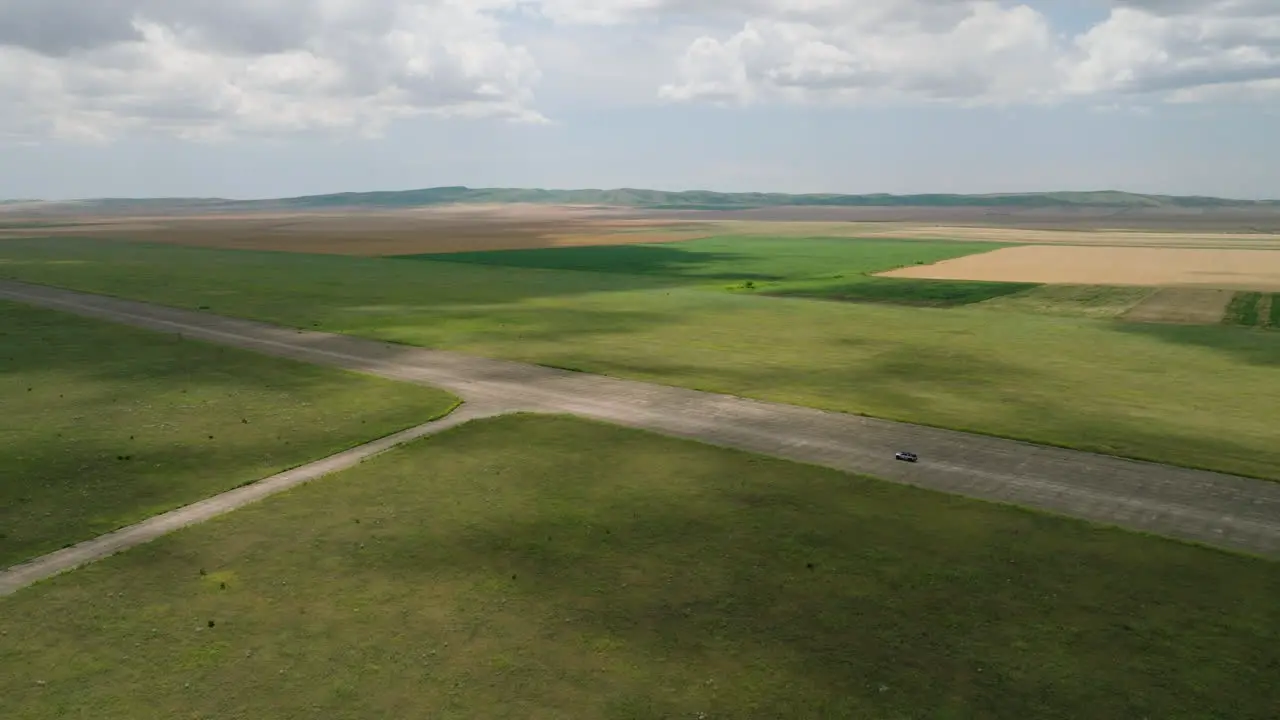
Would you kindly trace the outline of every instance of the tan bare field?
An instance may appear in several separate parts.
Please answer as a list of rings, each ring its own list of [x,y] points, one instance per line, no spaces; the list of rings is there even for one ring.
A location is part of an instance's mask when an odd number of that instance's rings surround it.
[[[1137,322],[1156,322],[1190,324],[1215,324],[1221,322],[1232,299],[1237,292],[1230,290],[1181,287],[1177,288],[1162,288],[1128,311],[1123,317],[1127,320]]]
[[[1117,246],[1261,249],[1280,249],[1280,234],[1183,231],[1144,231],[1117,229],[1042,229],[990,226],[929,225],[913,223],[754,221],[727,220],[706,222],[720,234],[792,237],[841,237],[981,241],[1016,244],[1051,244]]]
[[[470,207],[334,213],[272,213],[121,217],[80,217],[43,227],[15,227],[0,230],[0,237],[71,236],[232,249],[248,249],[365,256],[403,255],[465,251],[669,242],[707,236],[688,223],[666,220],[637,219],[629,214],[596,209],[528,206]]]
[[[894,223],[912,225],[998,227],[1030,229],[1093,230],[1125,229],[1132,230],[1215,233],[1226,232],[1280,234],[1280,207],[1230,208],[1175,208],[1171,207],[1125,208],[1092,207],[1019,209],[1006,207],[961,206],[957,207],[899,206],[833,207],[811,206],[777,207],[721,211],[666,210],[649,212],[648,216],[658,218],[681,218],[692,221],[789,222],[827,222]]]
[[[1083,285],[1194,286],[1247,290],[1280,290],[1280,250],[1212,250],[1172,248],[1098,247],[1055,245],[1029,245],[1002,249],[925,266],[915,266],[883,273],[887,277],[1017,282]]]
[[[1180,232],[1158,232],[1115,229],[1077,230],[1051,230],[991,227],[904,226],[873,232],[876,236],[885,237],[925,239],[943,239],[990,241],[1007,243],[1158,247],[1265,249],[1280,249],[1280,234]]]

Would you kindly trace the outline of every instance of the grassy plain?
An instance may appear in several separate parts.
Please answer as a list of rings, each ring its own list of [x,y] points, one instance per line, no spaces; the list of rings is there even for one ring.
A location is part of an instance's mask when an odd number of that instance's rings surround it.
[[[9,719],[226,717],[641,718],[1192,718],[1271,719],[1278,709],[1271,681],[1280,658],[1279,564],[573,419],[519,416],[476,422],[0,600],[0,689]]]
[[[913,265],[921,265],[997,250],[1006,246],[990,243],[819,238],[715,237],[674,243],[419,255],[408,259],[454,262],[511,267],[597,272],[685,279],[766,294],[916,305],[950,306],[968,304],[1032,289],[1035,285],[1020,283],[998,283],[896,280],[873,277],[872,273]]]
[[[515,267],[621,273],[631,275],[653,275],[718,281],[753,280],[772,282],[830,278],[843,275],[853,275],[916,264],[926,264],[999,249],[1006,246],[992,243],[977,243],[847,239],[843,238],[765,238],[713,237],[682,242],[661,244],[538,249],[489,252],[463,252],[440,255],[418,255],[418,259]]]
[[[212,312],[625,377],[986,433],[1280,480],[1280,447],[1275,442],[1275,409],[1280,392],[1280,334],[1226,326],[1186,327],[993,311],[982,306],[942,309],[765,297],[749,293],[707,292],[699,281],[670,277],[498,267],[456,263],[223,251],[66,240],[0,241],[0,275],[190,308],[209,306]]]
[[[445,412],[453,402],[445,393],[292,362],[0,301],[0,456],[0,568],[309,461],[428,420]]]

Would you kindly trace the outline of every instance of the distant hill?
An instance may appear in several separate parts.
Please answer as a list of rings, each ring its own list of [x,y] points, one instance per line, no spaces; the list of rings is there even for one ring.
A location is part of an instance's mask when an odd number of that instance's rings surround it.
[[[377,208],[407,208],[462,204],[503,204],[518,203],[599,206],[657,210],[741,210],[775,207],[970,207],[1025,209],[1109,208],[1114,209],[1222,209],[1231,208],[1280,209],[1280,200],[1251,201],[1210,197],[1153,195],[1111,191],[984,194],[978,195],[942,194],[893,195],[889,194],[844,195],[837,194],[729,193],[706,191],[663,191],[625,188],[608,190],[592,189],[569,190],[476,188],[457,186],[402,191],[354,192],[264,200],[236,200],[213,198],[107,198],[40,204],[48,211],[117,212],[234,212]],[[31,210],[29,200],[21,204]]]
[[[647,209],[734,210],[788,206],[867,207],[999,207],[1024,208],[1102,207],[1115,208],[1158,207],[1202,208],[1245,207],[1273,204],[1280,207],[1280,201],[1247,201],[1206,197],[1187,197],[1137,194],[1114,191],[997,194],[977,195],[941,194],[897,195],[885,194],[852,195],[832,194],[726,193],[707,191],[686,191],[676,192],[625,188],[609,190],[562,190],[441,187],[431,189],[385,192],[347,193],[299,197],[266,202],[301,208],[348,207],[414,207],[449,204],[488,203],[521,203],[608,206]]]

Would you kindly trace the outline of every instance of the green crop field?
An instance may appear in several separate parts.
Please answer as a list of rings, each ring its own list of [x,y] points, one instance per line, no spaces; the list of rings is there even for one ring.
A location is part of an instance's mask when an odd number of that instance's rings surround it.
[[[678,718],[1191,718],[1274,719],[1274,670],[1280,662],[1280,564],[578,420],[516,416],[473,423],[0,600],[0,693],[10,719],[199,717]]]
[[[454,401],[441,392],[190,341],[0,301],[0,479],[0,568],[176,507],[426,421],[445,412]]]
[[[772,400],[980,432],[1140,458],[1280,479],[1280,447],[1275,442],[1275,398],[1280,397],[1280,334],[1222,325],[1198,327],[1125,323],[1114,320],[991,310],[987,304],[941,309],[874,303],[839,303],[715,291],[683,277],[501,267],[474,264],[193,249],[64,239],[0,241],[0,277],[10,277],[286,324]]]
[[[1224,323],[1249,327],[1253,327],[1259,324],[1259,317],[1258,306],[1262,299],[1262,293],[1256,292],[1240,292],[1233,297],[1226,311],[1223,321]]]
[[[590,271],[714,280],[755,280],[764,282],[831,278],[835,276],[877,272],[913,264],[926,264],[1004,248],[1003,244],[897,240],[830,238],[772,238],[716,237],[671,243],[455,253],[411,256],[406,258],[516,267]]]
[[[913,264],[928,264],[1008,247],[997,243],[830,238],[718,237],[672,243],[481,252],[404,256],[408,259],[526,268],[581,271],[662,277],[723,287],[775,295],[928,306],[952,306],[974,303],[1032,289],[1034,284],[919,280],[880,278],[871,275]]]

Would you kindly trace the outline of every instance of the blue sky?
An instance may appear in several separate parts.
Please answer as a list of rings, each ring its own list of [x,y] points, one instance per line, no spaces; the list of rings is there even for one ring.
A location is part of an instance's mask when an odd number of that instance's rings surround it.
[[[1030,3],[947,0],[740,0],[363,0],[105,0],[76,17],[71,0],[0,0],[0,197],[187,196],[259,197],[442,185],[754,190],[801,192],[977,192],[1090,189],[1280,198],[1280,4],[1269,0],[1086,0]]]

